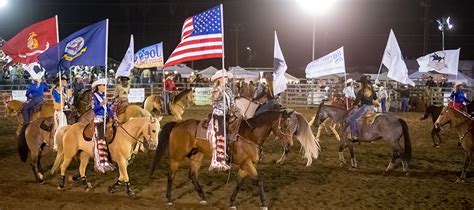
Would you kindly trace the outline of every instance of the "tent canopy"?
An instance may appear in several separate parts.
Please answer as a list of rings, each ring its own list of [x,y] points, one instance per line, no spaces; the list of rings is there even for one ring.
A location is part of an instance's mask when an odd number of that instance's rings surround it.
[[[169,66],[164,68],[164,71],[175,72],[175,71],[179,73],[179,75],[180,73],[182,78],[189,78],[191,75],[193,71],[194,70],[184,64],[178,64],[174,66]]]
[[[287,82],[296,82],[296,83],[300,82],[300,79],[297,78],[292,75],[289,74],[285,72],[285,76],[287,80]]]
[[[197,73],[198,74],[200,74],[202,78],[210,78],[219,70],[212,66],[209,67]]]
[[[243,68],[239,66],[235,67],[231,67],[229,72],[233,74],[234,78],[240,79],[244,79],[247,82],[253,80],[255,81],[259,79],[260,77],[258,72],[252,72],[248,71]]]

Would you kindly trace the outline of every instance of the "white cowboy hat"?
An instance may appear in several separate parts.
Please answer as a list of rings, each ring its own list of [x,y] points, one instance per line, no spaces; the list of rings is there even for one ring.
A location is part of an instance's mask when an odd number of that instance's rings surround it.
[[[464,83],[462,82],[456,82],[455,85],[455,87],[462,85],[464,86]]]
[[[231,73],[227,72],[224,70],[220,70],[216,72],[211,78],[211,82],[214,82],[215,80],[220,78],[224,76],[224,73],[226,77],[233,77],[233,75]]]
[[[346,83],[345,81],[346,84],[354,82],[355,81],[351,78],[350,78],[348,79],[347,79]]]
[[[92,88],[94,88],[99,85],[105,85],[107,84],[107,80],[105,79],[101,79],[94,81],[92,84]]]
[[[79,74],[78,74],[73,78],[78,79],[76,78],[81,78],[83,77]]]

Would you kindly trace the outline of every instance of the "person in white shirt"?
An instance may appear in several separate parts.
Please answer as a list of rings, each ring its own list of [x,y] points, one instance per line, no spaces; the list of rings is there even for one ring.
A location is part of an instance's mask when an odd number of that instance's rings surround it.
[[[343,91],[345,98],[347,98],[349,106],[352,104],[356,97],[355,92],[353,85],[353,79],[349,78],[346,82],[346,86],[343,90]]]
[[[380,98],[381,102],[382,113],[383,112],[387,112],[386,107],[386,100],[388,96],[388,95],[387,91],[386,91],[384,86],[380,86],[378,93],[378,97]]]

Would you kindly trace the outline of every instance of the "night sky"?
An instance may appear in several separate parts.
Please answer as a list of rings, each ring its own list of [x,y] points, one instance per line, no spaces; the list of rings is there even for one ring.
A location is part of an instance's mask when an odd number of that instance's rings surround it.
[[[225,45],[226,67],[236,65],[236,51],[239,50],[239,65],[245,67],[273,67],[273,31],[277,30],[281,47],[291,74],[304,77],[304,68],[311,60],[312,29],[313,17],[302,10],[295,0],[230,0],[226,1],[172,0],[143,0],[127,1],[83,0],[79,1],[67,0],[9,0],[9,6],[0,10],[0,35],[7,40],[28,25],[55,15],[59,15],[60,39],[83,27],[106,18],[110,18],[109,41],[109,56],[120,61],[127,48],[130,34],[134,33],[136,50],[146,46],[163,41],[165,60],[179,42],[182,24],[186,18],[223,2],[224,9]],[[344,45],[347,69],[356,70],[365,66],[371,66],[368,71],[374,71],[379,67],[390,29],[393,28],[403,53],[407,60],[423,56],[423,20],[425,8],[420,5],[421,0],[338,0],[329,13],[316,18],[316,58],[324,55]],[[441,49],[441,36],[436,19],[445,16],[450,16],[455,28],[446,33],[446,49],[461,48],[461,60],[474,60],[474,1],[465,0],[461,1],[431,0],[429,12],[429,31],[427,53]],[[222,66],[219,58],[193,62],[195,69],[202,69],[212,65],[216,67]],[[246,50],[247,46],[252,49],[252,55]],[[238,33],[238,43],[236,43],[236,33]]]

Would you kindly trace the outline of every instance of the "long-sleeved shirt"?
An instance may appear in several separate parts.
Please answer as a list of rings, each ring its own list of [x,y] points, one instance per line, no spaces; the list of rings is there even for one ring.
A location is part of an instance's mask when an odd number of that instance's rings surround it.
[[[72,84],[73,91],[76,93],[77,93],[84,89],[84,84],[82,82],[78,82],[74,81]]]
[[[231,109],[235,109],[236,108],[235,104],[234,95],[231,89],[227,87],[223,90],[219,87],[215,87],[212,94],[213,106],[214,113],[219,112],[219,114],[228,113]],[[226,104],[224,104],[224,98],[222,97],[225,97]]]
[[[362,88],[357,94],[356,100],[355,102],[357,105],[360,101],[361,105],[373,105],[373,100],[375,100],[378,98],[374,90],[370,88]]]
[[[355,99],[356,97],[355,93],[354,88],[353,86],[349,86],[345,87],[343,91],[346,98],[348,98]]]
[[[168,91],[172,91],[176,90],[176,87],[174,81],[170,79],[166,79],[165,82],[165,90]]]
[[[104,116],[104,108],[101,104],[101,102],[105,99],[105,95],[104,93],[96,92],[93,95],[94,100],[93,109],[96,117],[97,116]],[[108,103],[106,105],[106,112],[109,117],[113,116],[113,113]]]
[[[49,86],[44,82],[39,83],[39,85],[37,81],[34,81],[34,83],[30,84],[27,89],[26,94],[25,94],[28,99],[39,96],[43,97],[44,96],[44,92],[49,91]]]
[[[450,96],[450,99],[456,103],[460,103],[469,102],[469,100],[468,100],[466,95],[463,90],[456,90],[458,91],[453,91]]]

